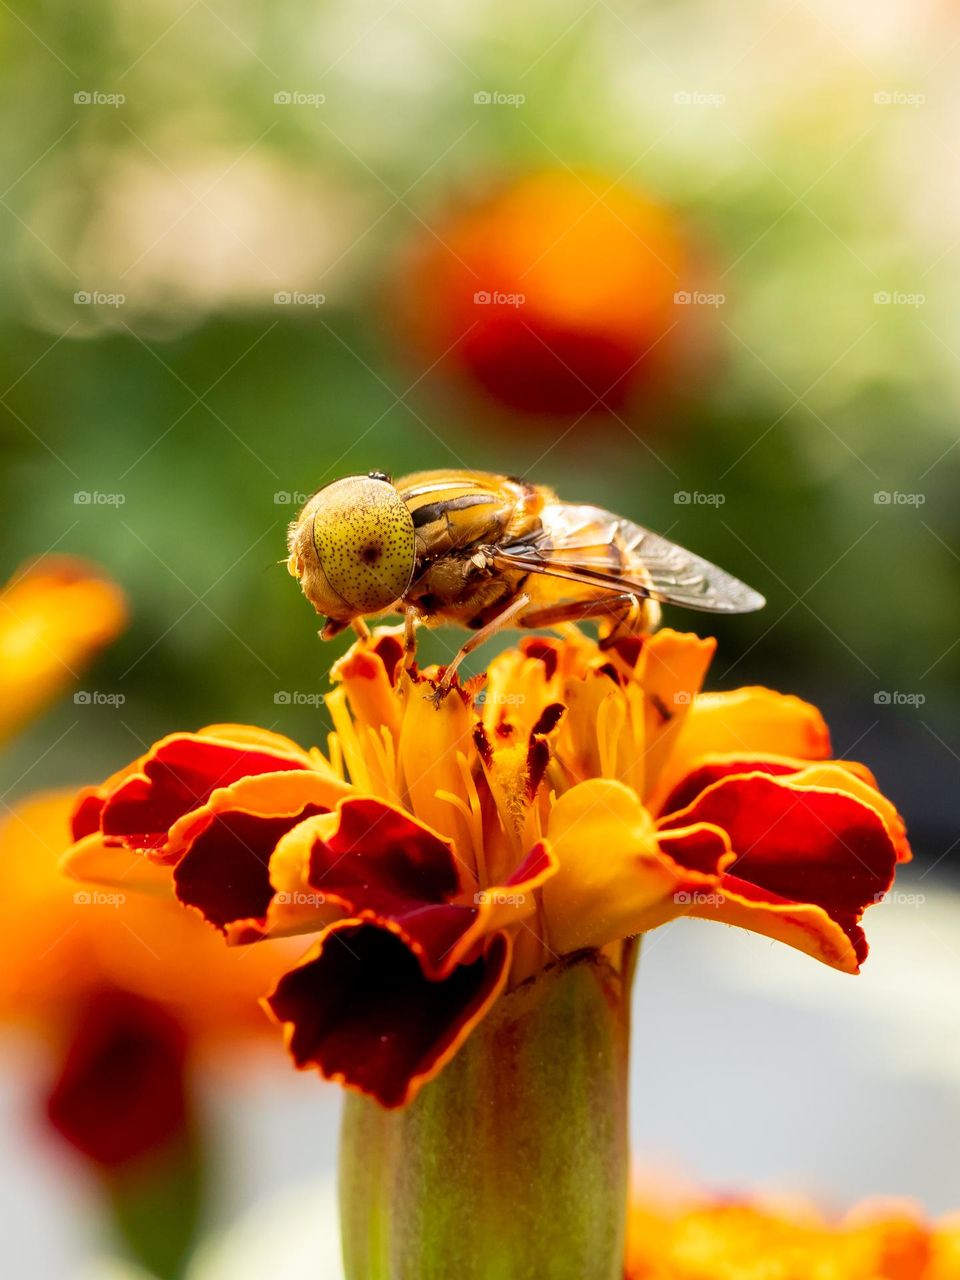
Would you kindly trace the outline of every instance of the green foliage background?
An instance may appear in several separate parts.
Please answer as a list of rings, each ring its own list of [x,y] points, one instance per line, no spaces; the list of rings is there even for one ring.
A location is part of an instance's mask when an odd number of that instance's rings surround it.
[[[950,31],[926,30],[884,43],[806,8],[767,26],[762,4],[723,14],[705,3],[475,5],[243,4],[68,5],[59,1],[0,14],[5,108],[0,255],[0,498],[3,571],[49,548],[93,556],[121,582],[133,602],[133,625],[84,683],[126,697],[120,709],[62,704],[22,736],[1,770],[12,791],[103,774],[169,729],[229,718],[271,725],[305,741],[323,739],[323,711],[276,701],[278,691],[320,692],[336,647],[320,647],[313,617],[279,562],[292,505],[274,500],[353,470],[468,465],[521,473],[643,521],[737,572],[769,596],[766,615],[719,623],[718,683],[767,682],[819,698],[839,725],[837,747],[886,765],[885,781],[939,849],[951,824],[942,797],[957,773],[958,502],[955,196],[941,179],[953,156],[954,90],[936,52]],[[553,448],[562,427],[507,415],[479,397],[437,382],[405,348],[387,300],[400,256],[456,193],[546,166],[595,169],[664,200],[722,277],[727,303],[715,313],[704,375],[632,413],[629,423],[589,418]],[[472,94],[491,87],[526,95],[522,108],[477,107]],[[275,307],[275,289],[324,291],[323,307]],[[125,292],[120,308],[75,306],[77,289]],[[677,490],[725,493],[723,507],[676,505]],[[324,94],[322,107],[274,104],[283,89]],[[922,307],[876,305],[880,290],[922,293]],[[720,107],[677,106],[678,91],[721,93]],[[76,505],[75,492],[122,493],[123,506]],[[878,690],[924,695],[922,706],[878,706]],[[876,491],[922,493],[923,505],[876,505]],[[120,107],[76,104],[75,93],[124,93]],[[878,103],[876,95],[901,88],[921,94],[919,106]],[[427,640],[427,655],[442,659],[454,640],[441,634]],[[702,626],[703,619],[675,613],[674,624]]]

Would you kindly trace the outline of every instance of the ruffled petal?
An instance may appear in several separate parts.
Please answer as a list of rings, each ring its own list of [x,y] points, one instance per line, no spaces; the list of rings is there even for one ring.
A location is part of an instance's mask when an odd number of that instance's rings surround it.
[[[246,745],[198,734],[175,734],[160,741],[142,761],[138,770],[128,775],[105,799],[99,818],[102,835],[120,841],[132,850],[149,851],[159,861],[173,861],[179,852],[170,834],[180,819],[204,805],[216,789],[227,787],[246,776],[308,768],[304,753],[288,754],[256,745]],[[82,802],[89,808],[89,796]]]
[[[64,868],[75,880],[176,895],[182,904],[195,907],[234,944],[252,942],[269,935],[312,931],[343,913],[317,907],[317,895],[304,885],[275,902],[277,886],[270,878],[271,858],[282,837],[306,819],[328,812],[349,790],[338,778],[310,769],[294,769],[283,772],[245,775],[229,786],[218,787],[204,804],[179,818],[168,834],[162,862],[96,831],[73,844],[61,860]]]
[[[898,855],[879,811],[846,792],[797,785],[794,779],[755,774],[726,778],[710,786],[688,808],[661,821],[662,832],[704,821],[725,831],[737,858],[722,875],[719,899],[695,905],[692,913],[731,921],[798,946],[833,966],[854,972],[868,951],[859,921],[866,907],[881,900],[892,882]],[[849,946],[840,945],[837,928],[846,936]]]
[[[545,842],[538,842],[505,882],[477,891],[473,897],[473,905],[458,905],[446,908],[446,937],[438,940],[446,942],[446,951],[441,951],[435,942],[432,952],[426,948],[422,962],[426,971],[433,977],[445,977],[488,936],[496,932],[506,932],[515,940],[519,927],[527,927],[533,942],[538,940],[536,929],[526,923],[537,914],[538,906],[536,892],[558,871],[558,860]],[[398,922],[413,939],[420,931],[419,924],[406,914]],[[436,935],[439,920],[432,923]],[[439,909],[433,908],[434,914],[439,914]]]
[[[842,972],[857,973],[867,950],[860,928],[845,928],[820,906],[784,900],[733,876],[725,877],[719,890],[693,896],[688,914],[743,928],[793,947]]]
[[[832,788],[850,795],[874,809],[879,815],[895,848],[898,862],[906,862],[912,860],[912,853],[907,836],[905,823],[893,803],[881,793],[873,776],[865,766],[845,761],[832,761],[821,764],[808,765],[793,776],[793,785]]]
[[[304,822],[288,836],[274,856],[271,875],[283,878],[288,898],[294,885],[303,886],[326,905],[338,904],[352,918],[398,925],[428,976],[437,979],[447,976],[485,935],[520,924],[537,910],[534,892],[556,871],[556,859],[542,843],[534,847],[505,883],[474,892],[463,886],[469,870],[460,866],[452,844],[396,807],[366,797],[344,799],[335,813]]]
[[[181,851],[173,873],[176,896],[183,904],[195,907],[233,943],[253,941],[274,931],[271,911],[278,886],[271,880],[270,867],[278,843],[293,829],[322,814],[328,814],[348,790],[343,783],[309,769],[244,776],[228,787],[218,787],[203,806],[180,819],[169,835],[168,848]],[[304,932],[331,918],[328,912],[318,914],[309,896],[285,903],[285,932]]]
[[[97,831],[73,844],[60,858],[60,867],[66,875],[82,883],[114,887],[122,886],[131,890],[169,897],[173,891],[168,867],[160,866],[120,845],[106,843]]]
[[[236,746],[243,746],[261,748],[280,755],[298,759],[305,765],[312,763],[312,759],[308,753],[294,741],[279,733],[256,726],[226,722],[207,725],[200,729],[197,736],[207,739],[226,742]]]
[[[660,843],[652,818],[633,791],[615,780],[597,779],[577,785],[558,799],[549,818],[548,843],[557,861],[557,873],[544,884],[542,894],[547,938],[552,951],[562,954],[607,943],[656,926],[691,909],[691,894],[713,890],[724,862],[732,859],[722,833],[702,828]],[[690,867],[674,859],[689,854]]]
[[[372,1096],[384,1107],[404,1106],[451,1059],[498,996],[506,980],[510,950],[505,934],[493,934],[478,957],[461,965],[442,981],[430,981],[402,932],[394,927],[345,919],[329,928],[301,964],[283,977],[265,1004],[284,1026],[288,1047],[299,1069],[316,1067],[325,1077]]]
[[[725,777],[757,772],[778,776],[794,774],[805,767],[808,762],[794,758],[774,755],[748,755],[741,753],[732,752],[711,755],[704,758],[676,784],[662,803],[661,814],[665,816],[686,808],[709,786]]]
[[[317,806],[307,806],[292,816],[264,817],[233,810],[210,815],[205,827],[195,835],[173,872],[175,893],[181,903],[198,909],[207,921],[222,931],[233,925],[235,938],[246,940],[249,931],[264,924],[275,892],[269,876],[270,859],[279,840],[302,820],[318,813]]]
[[[684,777],[697,767],[704,757],[719,754],[778,756],[810,761],[825,759],[831,754],[829,732],[821,714],[815,707],[792,695],[784,695],[762,687],[746,687],[731,692],[702,694],[694,698],[681,731],[675,741],[669,759],[655,787],[648,791],[647,802],[654,812],[663,812],[665,799]]]
[[[747,756],[731,753],[714,755],[706,758],[677,784],[663,803],[663,816],[687,807],[708,787],[726,777],[760,772],[775,776],[790,775],[795,785],[831,788],[851,794],[878,811],[897,850],[898,861],[909,861],[912,857],[904,822],[893,803],[880,792],[876,779],[867,767],[857,762],[842,760],[811,764],[807,761],[783,756]]]
[[[390,915],[411,902],[447,902],[462,890],[462,873],[453,844],[397,807],[366,797],[349,797],[340,803],[334,820],[324,832],[321,824],[315,824],[316,837],[311,852],[309,883],[318,890],[335,893],[352,902],[362,898],[363,904]]]

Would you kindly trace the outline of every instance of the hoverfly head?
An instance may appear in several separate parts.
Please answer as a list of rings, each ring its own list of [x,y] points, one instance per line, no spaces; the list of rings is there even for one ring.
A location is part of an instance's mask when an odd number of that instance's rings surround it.
[[[416,558],[414,526],[411,513],[388,478],[382,473],[346,477],[321,488],[306,504],[288,531],[288,571],[299,580],[303,592],[318,613],[330,618],[325,633],[334,634],[355,617],[382,612],[401,597],[412,580]]]

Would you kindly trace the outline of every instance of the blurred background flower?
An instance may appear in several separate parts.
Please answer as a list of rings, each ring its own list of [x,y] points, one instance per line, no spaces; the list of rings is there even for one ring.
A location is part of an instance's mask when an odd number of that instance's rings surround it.
[[[874,967],[849,990],[840,977],[804,975],[756,940],[730,937],[701,955],[698,925],[679,923],[647,950],[637,1012],[650,1029],[636,1075],[635,1135],[641,1153],[679,1161],[715,1185],[798,1184],[842,1206],[869,1192],[918,1195],[937,1214],[955,1206],[960,1169],[942,1137],[960,1118],[956,850],[959,435],[957,84],[952,65],[960,14],[944,1],[758,0],[720,9],[703,1],[456,6],[371,0],[233,6],[178,0],[81,8],[56,1],[0,10],[2,97],[10,125],[0,136],[0,440],[4,573],[43,549],[95,558],[131,597],[133,622],[77,693],[25,728],[0,759],[0,794],[8,807],[36,788],[100,778],[172,727],[233,718],[317,742],[325,672],[339,645],[323,650],[282,567],[284,528],[305,493],[347,471],[471,465],[524,474],[637,519],[729,568],[768,596],[765,615],[721,622],[716,678],[730,688],[751,677],[796,690],[825,709],[837,753],[868,760],[907,818],[919,857],[901,896],[877,912]],[[285,1074],[233,1082],[216,1149],[227,1175],[213,1214],[226,1217],[333,1155],[333,1092]],[[22,1273],[56,1278],[91,1245],[90,1202],[24,1119],[37,1053],[20,1040],[1,1102],[17,1152],[0,1172]],[[724,1102],[707,1125],[688,1103],[704,1085],[705,1063]],[[443,631],[427,639],[424,658],[443,661],[458,641]],[[473,293],[524,294],[522,306],[473,302]],[[44,1203],[45,1231],[28,1226]]]
[[[956,1218],[933,1224],[926,1220],[917,1206],[909,1203],[863,1202],[841,1219],[827,1217],[804,1202],[738,1198],[707,1200],[689,1193],[671,1204],[661,1192],[636,1195],[632,1206],[626,1280],[741,1280],[761,1275],[767,1280],[892,1280],[953,1280],[960,1272],[960,1222]]]
[[[423,232],[422,245],[401,278],[398,329],[418,344],[431,369],[443,363],[458,366],[508,409],[563,418],[573,427],[591,413],[624,410],[635,384],[654,382],[653,370],[667,358],[658,348],[676,325],[676,293],[683,276],[683,249],[671,214],[608,177],[558,169],[532,174],[442,219],[437,229]]]
[[[255,1035],[270,1029],[257,1004],[262,982],[275,980],[284,967],[264,948],[249,965],[227,954],[197,916],[187,916],[168,893],[126,894],[138,877],[133,862],[112,892],[80,888],[63,876],[58,862],[69,841],[75,791],[67,787],[6,804],[0,826],[0,931],[4,938],[4,961],[0,975],[0,1023],[29,1031],[50,1059],[38,1074],[43,1081],[34,1100],[37,1122],[43,1105],[51,1128],[85,1161],[87,1177],[103,1186],[115,1226],[133,1256],[162,1278],[180,1274],[203,1214],[207,1171],[194,1075],[215,1049],[238,1057]],[[6,736],[83,672],[99,648],[114,640],[126,619],[123,592],[91,565],[65,557],[45,557],[22,569],[0,593],[0,729]],[[83,689],[74,693],[75,706],[88,706],[99,696]]]

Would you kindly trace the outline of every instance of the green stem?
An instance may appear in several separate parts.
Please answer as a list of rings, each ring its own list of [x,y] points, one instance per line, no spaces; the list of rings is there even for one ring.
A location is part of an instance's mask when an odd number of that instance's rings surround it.
[[[460,1052],[406,1109],[387,1111],[361,1095],[348,1097],[343,1122],[340,1177],[342,1229],[346,1280],[617,1280],[621,1280],[628,1167],[626,1128],[629,960],[621,971],[597,953],[549,968],[501,999]]]

